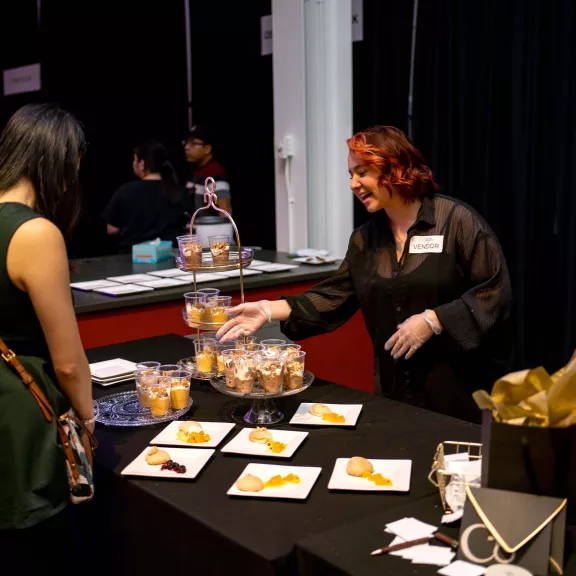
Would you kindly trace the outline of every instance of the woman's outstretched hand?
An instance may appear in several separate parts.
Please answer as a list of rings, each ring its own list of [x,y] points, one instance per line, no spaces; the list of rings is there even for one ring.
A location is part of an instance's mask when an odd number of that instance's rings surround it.
[[[225,323],[217,333],[217,337],[222,343],[253,334],[266,323],[271,320],[270,302],[266,300],[261,301],[241,304],[229,310],[229,313],[235,317]]]

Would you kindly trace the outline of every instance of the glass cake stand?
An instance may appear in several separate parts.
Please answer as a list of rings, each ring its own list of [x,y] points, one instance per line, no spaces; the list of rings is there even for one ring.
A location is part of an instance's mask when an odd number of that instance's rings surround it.
[[[252,400],[252,404],[250,408],[243,418],[244,422],[255,425],[271,425],[276,424],[282,421],[284,414],[279,410],[274,401],[276,399],[283,398],[299,394],[307,389],[314,382],[314,375],[308,371],[304,371],[303,387],[292,390],[283,390],[279,393],[269,393],[265,391],[257,385],[251,393],[243,393],[227,387],[224,376],[218,376],[210,379],[211,385],[220,392],[229,396],[242,399]]]
[[[165,416],[159,417],[152,416],[149,408],[145,408],[140,405],[136,391],[127,391],[108,395],[101,397],[95,401],[98,406],[98,412],[96,422],[109,426],[120,426],[125,427],[148,426],[175,420],[189,411],[194,401],[190,397],[186,408],[178,410],[170,410]]]

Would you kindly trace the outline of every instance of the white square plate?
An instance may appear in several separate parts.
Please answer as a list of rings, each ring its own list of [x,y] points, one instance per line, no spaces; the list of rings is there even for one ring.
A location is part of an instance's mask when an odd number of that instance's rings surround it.
[[[319,266],[333,263],[341,260],[341,258],[333,257],[327,257],[329,256],[319,258],[314,256],[315,257],[302,257],[292,259],[296,262],[299,262],[304,264],[313,265]]]
[[[106,387],[134,380],[134,375],[130,374],[116,378],[110,379],[101,380],[92,376],[92,381],[102,387]]]
[[[169,448],[165,450],[170,455],[171,459],[179,464],[186,466],[186,472],[181,474],[176,473],[170,470],[161,470],[161,465],[153,466],[148,464],[145,458],[151,447],[148,447],[120,473],[123,475],[142,476],[159,478],[176,479],[195,479],[202,469],[207,463],[215,452],[215,450],[211,449],[202,450],[185,448]]]
[[[130,374],[135,370],[136,363],[119,358],[109,360],[90,364],[91,375],[101,380],[108,380],[113,378]]]
[[[343,404],[324,404],[335,413],[339,414],[345,417],[345,423],[335,423],[324,421],[321,417],[315,416],[309,413],[310,409],[315,403],[302,403],[292,418],[289,423],[295,425],[318,426],[355,426],[363,407],[361,404],[353,404],[349,405]]]
[[[299,432],[283,430],[271,430],[273,440],[287,444],[286,448],[280,453],[273,453],[266,444],[254,443],[249,440],[249,435],[253,428],[244,428],[227,444],[221,450],[222,453],[229,453],[242,454],[261,457],[290,458],[296,451],[308,434],[308,432]]]
[[[281,487],[265,488],[259,492],[245,492],[238,489],[235,482],[226,494],[232,496],[239,496],[259,498],[277,498],[298,499],[303,500],[307,498],[312,488],[316,482],[322,470],[320,467],[304,467],[285,465],[274,465],[251,463],[250,462],[239,477],[249,474],[259,477],[263,482],[267,482],[270,478],[276,475],[286,476],[291,473],[299,476],[301,482],[298,484],[289,483]]]
[[[283,264],[269,264],[267,265],[260,265],[253,267],[256,269],[268,273],[272,273],[286,271],[299,267],[297,265]]]
[[[143,286],[151,288],[165,288],[182,286],[188,284],[188,281],[180,280],[176,278],[158,278],[154,279],[140,282],[136,283],[140,286]]]
[[[92,291],[98,289],[115,287],[122,286],[119,283],[106,280],[97,280],[93,281],[89,281],[72,283],[69,285],[74,289],[85,291]]]
[[[146,274],[158,277],[166,278],[170,278],[182,275],[184,273],[178,268],[171,268],[173,269],[162,270],[149,272]]]
[[[202,426],[204,431],[211,436],[210,441],[200,444],[192,444],[179,440],[177,436],[178,432],[178,428],[182,421],[173,421],[160,432],[149,444],[153,445],[180,446],[185,446],[191,448],[216,448],[221,442],[235,426],[235,423],[215,422],[199,422]]]
[[[273,264],[272,262],[253,259],[251,263],[251,266],[257,266]]]
[[[137,293],[141,292],[152,291],[153,288],[141,286],[134,284],[124,284],[116,287],[106,288],[94,290],[95,292],[102,293],[107,295],[116,296]]]
[[[329,489],[336,490],[371,491],[384,491],[407,492],[410,488],[411,468],[412,464],[412,460],[394,460],[374,459],[368,458],[373,465],[374,469],[374,473],[379,473],[392,481],[392,486],[378,486],[367,479],[348,475],[345,469],[350,458],[337,458],[328,486]]]

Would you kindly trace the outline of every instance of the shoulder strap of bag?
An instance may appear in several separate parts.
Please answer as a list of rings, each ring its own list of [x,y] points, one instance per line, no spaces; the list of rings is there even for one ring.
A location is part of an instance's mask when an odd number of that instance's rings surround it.
[[[57,425],[58,433],[74,479],[77,480],[79,476],[79,472],[76,466],[76,460],[67,435],[60,419],[55,413],[49,402],[39,388],[33,378],[27,371],[18,359],[15,353],[7,347],[4,341],[0,337],[0,352],[2,359],[18,373],[23,383],[30,391],[34,397],[48,422],[50,422],[55,418]],[[89,435],[90,441],[93,448],[97,445],[95,438],[80,420],[73,418],[74,421],[83,428],[85,433]]]
[[[17,372],[25,386],[29,389],[39,405],[47,421],[51,422],[56,416],[50,404],[35,382],[33,378],[26,370],[19,360],[14,352],[8,348],[4,341],[0,337],[0,352],[3,360]]]

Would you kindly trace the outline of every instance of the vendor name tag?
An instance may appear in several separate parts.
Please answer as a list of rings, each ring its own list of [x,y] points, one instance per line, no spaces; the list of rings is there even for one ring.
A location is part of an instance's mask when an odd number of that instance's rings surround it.
[[[409,253],[413,254],[434,253],[441,253],[443,249],[443,245],[444,235],[436,235],[434,236],[415,236],[410,239]]]

